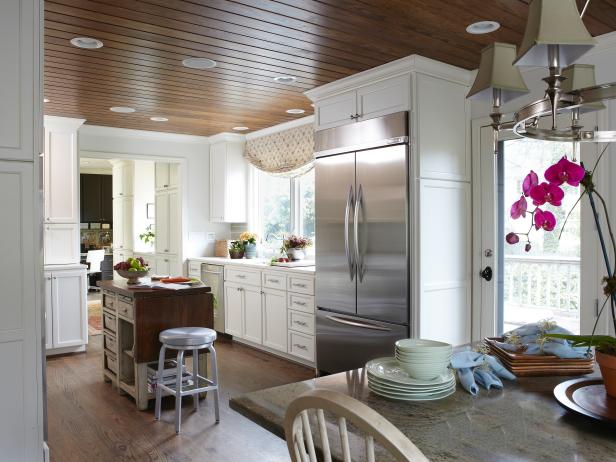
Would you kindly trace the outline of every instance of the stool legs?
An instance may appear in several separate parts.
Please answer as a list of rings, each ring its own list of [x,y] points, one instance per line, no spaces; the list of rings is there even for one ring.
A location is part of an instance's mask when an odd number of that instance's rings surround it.
[[[216,420],[217,424],[220,420],[219,411],[219,391],[218,380],[217,357],[216,351],[212,343],[209,349],[211,355],[212,367],[212,381],[216,388],[213,391],[214,395],[215,413]]]
[[[161,385],[163,381],[163,373],[164,369],[165,353],[166,349],[164,345],[163,345],[160,350],[159,356],[157,376],[156,398],[155,407],[155,419],[160,420],[161,409],[162,393],[162,389]]]
[[[193,385],[195,388],[199,388],[199,381],[198,377],[199,369],[199,350],[193,350],[193,364],[192,375]],[[193,402],[195,411],[198,411],[199,407],[199,394],[197,393],[193,395]]]
[[[184,359],[184,350],[179,350],[177,356],[176,382],[175,405],[175,426],[176,434],[180,433],[181,420],[182,384],[183,361]]]

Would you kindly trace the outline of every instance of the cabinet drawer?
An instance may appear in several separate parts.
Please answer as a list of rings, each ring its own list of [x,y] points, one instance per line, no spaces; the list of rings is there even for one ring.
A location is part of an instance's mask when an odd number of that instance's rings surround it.
[[[292,330],[300,332],[311,335],[314,335],[314,315],[309,314],[292,310],[289,310],[288,314],[288,328]]]
[[[300,293],[310,295],[314,295],[314,278],[303,278],[294,276],[290,276],[287,280],[288,281],[287,288],[288,291]]]
[[[103,311],[103,327],[104,329],[115,333],[117,329],[117,320],[116,316],[107,312]]]
[[[314,361],[314,336],[304,334],[291,331],[288,333],[289,347],[288,353],[312,362]]]
[[[279,273],[268,273],[264,272],[262,275],[262,281],[263,287],[281,290],[286,290],[286,276]]]
[[[115,336],[110,334],[106,332],[105,334],[104,332],[104,347],[105,349],[113,352],[117,352],[117,341]]]
[[[116,306],[118,315],[122,316],[128,319],[133,319],[133,307],[132,300],[130,303],[126,301],[119,298],[116,301]]]
[[[102,298],[102,304],[103,308],[113,311],[115,311],[115,294],[112,292],[107,291],[103,291]]]
[[[251,285],[261,287],[261,272],[253,272],[240,269],[232,268],[225,268],[225,280],[231,282]]]
[[[314,313],[314,296],[301,295],[293,293],[288,293],[288,299],[287,308],[312,314]]]
[[[189,261],[188,268],[188,273],[191,275],[195,275],[195,277],[200,277],[201,269],[201,262],[191,261]]]
[[[108,351],[104,351],[104,367],[109,370],[116,374],[118,373],[118,364],[117,357],[112,353]]]

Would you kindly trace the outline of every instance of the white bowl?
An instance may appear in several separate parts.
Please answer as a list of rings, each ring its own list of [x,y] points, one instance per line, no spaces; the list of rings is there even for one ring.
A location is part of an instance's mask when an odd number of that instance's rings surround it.
[[[431,380],[446,372],[447,368],[447,364],[425,365],[418,365],[414,364],[400,363],[400,367],[409,374],[410,377],[420,380]]]
[[[451,357],[442,358],[438,359],[416,359],[400,357],[396,355],[395,358],[400,363],[424,365],[439,364],[449,364],[451,361]]]
[[[452,345],[447,343],[432,340],[422,339],[403,339],[395,342],[396,349],[402,351],[407,352],[411,352],[420,350],[425,351],[425,350],[436,351],[452,351]]]

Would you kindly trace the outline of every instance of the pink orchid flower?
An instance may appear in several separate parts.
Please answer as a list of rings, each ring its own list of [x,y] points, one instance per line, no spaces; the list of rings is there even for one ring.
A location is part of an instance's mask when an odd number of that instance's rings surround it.
[[[528,197],[530,195],[530,191],[534,186],[538,185],[538,176],[532,169],[528,175],[527,175],[523,181],[522,187],[524,195],[524,196]]]
[[[519,237],[516,233],[512,232],[511,232],[506,235],[506,242],[509,244],[513,245],[518,243],[519,241]]]
[[[541,228],[547,231],[551,231],[555,229],[556,223],[556,218],[551,212],[547,211],[542,211],[541,209],[537,209],[534,214],[534,219],[535,227],[537,230]]]
[[[510,212],[511,218],[516,219],[526,216],[527,206],[527,202],[525,197],[521,195],[520,199],[512,204]]]
[[[564,195],[564,191],[557,185],[545,182],[533,187],[530,191],[530,196],[533,200],[533,205],[539,206],[548,203],[554,206],[561,206]]]
[[[566,182],[567,183],[572,186],[577,187],[583,179],[585,175],[585,169],[576,163],[569,161],[565,156],[555,164],[549,167],[545,172],[545,179],[551,184],[559,186]]]

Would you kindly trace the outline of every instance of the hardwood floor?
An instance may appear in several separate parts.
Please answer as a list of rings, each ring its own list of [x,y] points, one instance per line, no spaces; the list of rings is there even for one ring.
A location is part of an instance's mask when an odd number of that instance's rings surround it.
[[[313,371],[221,338],[217,343],[221,392],[221,421],[215,425],[212,396],[202,401],[198,414],[193,411],[191,398],[184,398],[182,429],[180,437],[175,435],[173,424],[173,398],[164,399],[162,421],[155,422],[153,416],[153,400],[148,411],[140,412],[129,397],[118,394],[109,383],[104,383],[101,375],[102,349],[102,336],[91,337],[87,353],[47,359],[48,437],[52,462],[137,461],[243,461],[275,462],[289,460],[285,442],[230,409],[228,404],[230,397],[247,392],[313,378]]]

